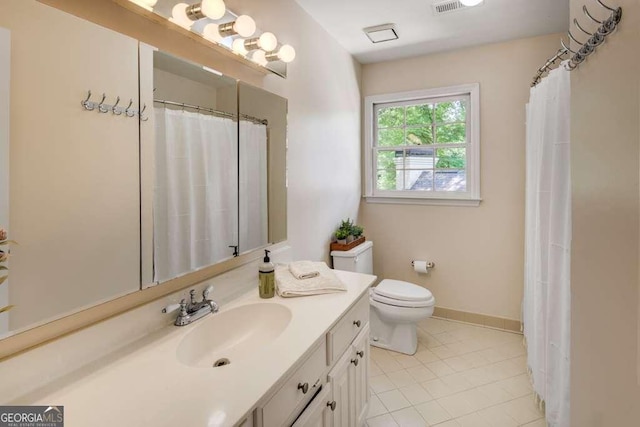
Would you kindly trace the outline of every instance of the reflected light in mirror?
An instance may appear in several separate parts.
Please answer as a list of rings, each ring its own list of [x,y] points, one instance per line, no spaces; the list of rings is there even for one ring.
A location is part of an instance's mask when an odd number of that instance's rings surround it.
[[[220,34],[218,25],[214,23],[210,23],[205,26],[202,33],[203,37],[208,40],[214,42],[219,43],[223,38]]]
[[[237,53],[243,55],[247,55],[248,51],[245,46],[245,39],[240,38],[236,38],[232,43],[232,50]]]
[[[177,3],[172,9],[172,16],[170,19],[170,21],[186,29],[190,29],[194,22],[187,16],[186,10],[188,6],[186,3]]]
[[[266,58],[266,53],[262,50],[258,50],[254,51],[254,52],[251,59],[258,64],[262,66],[263,66],[267,65],[268,61]]]

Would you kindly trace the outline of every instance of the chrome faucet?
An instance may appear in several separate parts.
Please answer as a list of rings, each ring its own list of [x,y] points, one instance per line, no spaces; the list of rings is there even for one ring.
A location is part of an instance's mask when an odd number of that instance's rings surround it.
[[[196,291],[193,288],[190,292],[190,301],[188,304],[185,299],[181,300],[180,304],[174,304],[166,307],[161,311],[164,313],[172,312],[179,308],[179,312],[174,323],[177,326],[186,326],[211,313],[215,313],[219,311],[219,306],[215,301],[208,299],[208,294],[213,290],[213,286],[209,286],[202,292],[202,301],[198,302],[195,296]]]

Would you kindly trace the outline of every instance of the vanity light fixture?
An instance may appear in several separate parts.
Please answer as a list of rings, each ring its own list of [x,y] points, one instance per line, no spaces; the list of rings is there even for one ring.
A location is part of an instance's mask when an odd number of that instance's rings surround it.
[[[135,4],[147,10],[152,11],[153,11],[153,6],[155,6],[158,0],[128,0]]]
[[[250,16],[246,15],[240,15],[234,21],[223,24],[218,25],[217,30],[221,37],[228,37],[236,34],[242,37],[251,37],[255,33],[256,29],[256,24],[254,20]]]
[[[202,2],[191,5],[186,8],[186,15],[190,20],[195,21],[205,18],[215,19],[214,20],[222,18],[226,12],[226,7],[223,0],[202,0]]]
[[[251,59],[253,61],[259,65],[264,66],[266,66],[269,62],[266,57],[266,52],[260,49],[254,51],[252,56]]]
[[[281,46],[277,52],[275,51],[266,53],[265,57],[268,62],[279,60],[288,63],[292,62],[295,58],[296,54],[295,49],[290,45],[286,44]]]
[[[265,32],[259,37],[248,39],[243,39],[239,38],[234,40],[232,43],[232,50],[237,53],[244,55],[247,55],[251,51],[261,49],[266,52],[273,51],[277,46],[277,38],[272,32]]]
[[[191,5],[184,3],[177,3],[172,9],[172,16],[170,20],[186,29],[190,29],[194,22],[204,18],[219,19],[225,15],[226,7],[223,0],[202,0],[201,2]],[[152,1],[150,0],[137,0],[140,1]]]

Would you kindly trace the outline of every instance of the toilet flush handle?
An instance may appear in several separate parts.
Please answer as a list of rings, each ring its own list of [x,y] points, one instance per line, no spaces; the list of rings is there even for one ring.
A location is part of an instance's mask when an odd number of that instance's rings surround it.
[[[357,263],[359,259],[359,258],[357,255],[354,260],[355,263]]]

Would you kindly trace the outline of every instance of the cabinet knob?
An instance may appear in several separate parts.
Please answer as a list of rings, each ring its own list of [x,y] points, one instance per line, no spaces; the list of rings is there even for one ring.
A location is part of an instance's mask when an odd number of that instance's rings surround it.
[[[355,326],[359,328],[361,325],[361,321],[359,320],[355,320],[353,323]]]
[[[334,401],[328,402],[327,401],[327,406],[330,407],[331,411],[335,411],[337,404],[335,400]]]
[[[297,388],[299,389],[297,390],[302,390],[302,393],[305,394],[307,393],[309,388],[309,384],[307,383],[299,383]]]
[[[356,366],[358,366],[359,361],[356,357],[355,359],[352,359],[351,362],[352,363]]]
[[[361,358],[363,358],[364,354],[364,351],[359,351],[355,353]]]

